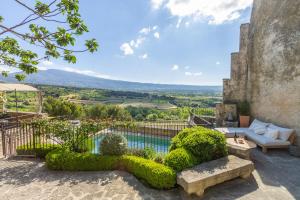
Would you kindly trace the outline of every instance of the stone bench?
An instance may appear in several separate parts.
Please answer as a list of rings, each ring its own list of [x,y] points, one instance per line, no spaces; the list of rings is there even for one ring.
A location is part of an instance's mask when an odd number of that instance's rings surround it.
[[[204,190],[207,188],[226,181],[239,177],[244,178],[248,178],[251,174],[254,169],[254,165],[251,161],[242,159],[232,155],[219,159],[204,163],[178,173],[177,178],[177,184],[183,187],[185,191],[189,194],[195,194],[201,197],[204,193]]]

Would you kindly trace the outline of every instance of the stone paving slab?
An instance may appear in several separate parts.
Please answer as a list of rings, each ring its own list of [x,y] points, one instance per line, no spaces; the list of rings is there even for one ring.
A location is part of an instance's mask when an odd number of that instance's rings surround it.
[[[196,200],[200,198],[193,196],[189,196],[182,190],[179,187],[168,191],[164,191],[152,189],[144,185],[133,176],[128,173],[120,171],[96,172],[71,172],[51,171],[46,168],[43,161],[18,159],[0,159],[0,200],[65,200],[89,199],[118,200],[166,200],[181,200],[179,199]],[[207,189],[202,199],[215,200],[230,200],[234,199],[249,200],[281,200],[300,199],[300,159],[298,158],[289,156],[286,152],[271,151],[266,155],[255,149],[253,157],[256,169],[249,180],[237,179],[223,183]]]

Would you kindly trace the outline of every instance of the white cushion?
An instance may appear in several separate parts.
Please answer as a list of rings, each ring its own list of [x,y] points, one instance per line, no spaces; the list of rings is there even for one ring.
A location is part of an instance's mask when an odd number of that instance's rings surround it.
[[[250,130],[252,130],[257,134],[261,135],[265,134],[266,130],[266,127],[262,126],[257,126],[254,128]]]
[[[284,141],[287,141],[288,140],[290,136],[294,131],[293,129],[284,128],[277,126],[273,124],[271,124],[270,123],[269,128],[275,129],[279,131],[279,135],[278,139],[280,139]]]
[[[285,147],[290,145],[290,142],[288,141],[284,141],[280,139],[277,139],[275,140],[271,138],[266,137],[263,135],[259,135],[257,134],[252,130],[248,128],[215,128],[215,130],[217,130],[220,132],[224,133],[226,137],[233,137],[235,133],[239,136],[241,135],[243,136],[247,136],[247,138],[253,141],[258,144],[260,144],[266,146],[280,146]]]
[[[267,128],[267,129],[264,135],[266,137],[268,137],[275,140],[278,139],[279,135],[279,131],[276,129]]]
[[[269,123],[267,123],[260,121],[256,119],[251,123],[251,124],[249,128],[250,129],[255,129],[257,127],[265,127],[265,128],[269,126]]]
[[[274,139],[267,137],[263,136],[265,135],[260,135],[256,134],[252,131],[247,131],[246,134],[247,138],[253,141],[258,144],[260,144],[266,146],[280,146],[285,147],[290,145],[290,143],[289,141],[285,141],[277,139],[274,140]]]

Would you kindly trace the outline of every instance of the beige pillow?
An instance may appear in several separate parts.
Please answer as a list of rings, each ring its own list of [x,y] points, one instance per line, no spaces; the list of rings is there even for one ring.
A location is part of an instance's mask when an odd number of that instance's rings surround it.
[[[287,141],[292,133],[295,131],[292,129],[285,128],[277,126],[273,124],[272,123],[269,127],[269,128],[278,130],[279,132],[279,134],[278,138],[284,141]]]
[[[267,128],[265,133],[264,136],[275,140],[278,139],[279,133],[279,131],[275,129]]]

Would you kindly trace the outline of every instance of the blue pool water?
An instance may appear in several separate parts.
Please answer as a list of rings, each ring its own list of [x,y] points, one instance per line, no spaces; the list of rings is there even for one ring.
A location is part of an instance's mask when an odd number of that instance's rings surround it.
[[[171,138],[168,136],[160,136],[152,135],[137,133],[129,133],[115,132],[113,133],[118,133],[122,135],[127,139],[128,147],[130,148],[143,149],[146,147],[151,147],[157,152],[167,153],[170,143]],[[101,135],[95,136],[95,147],[93,153],[99,153],[99,150],[101,141],[104,136],[102,133]]]

